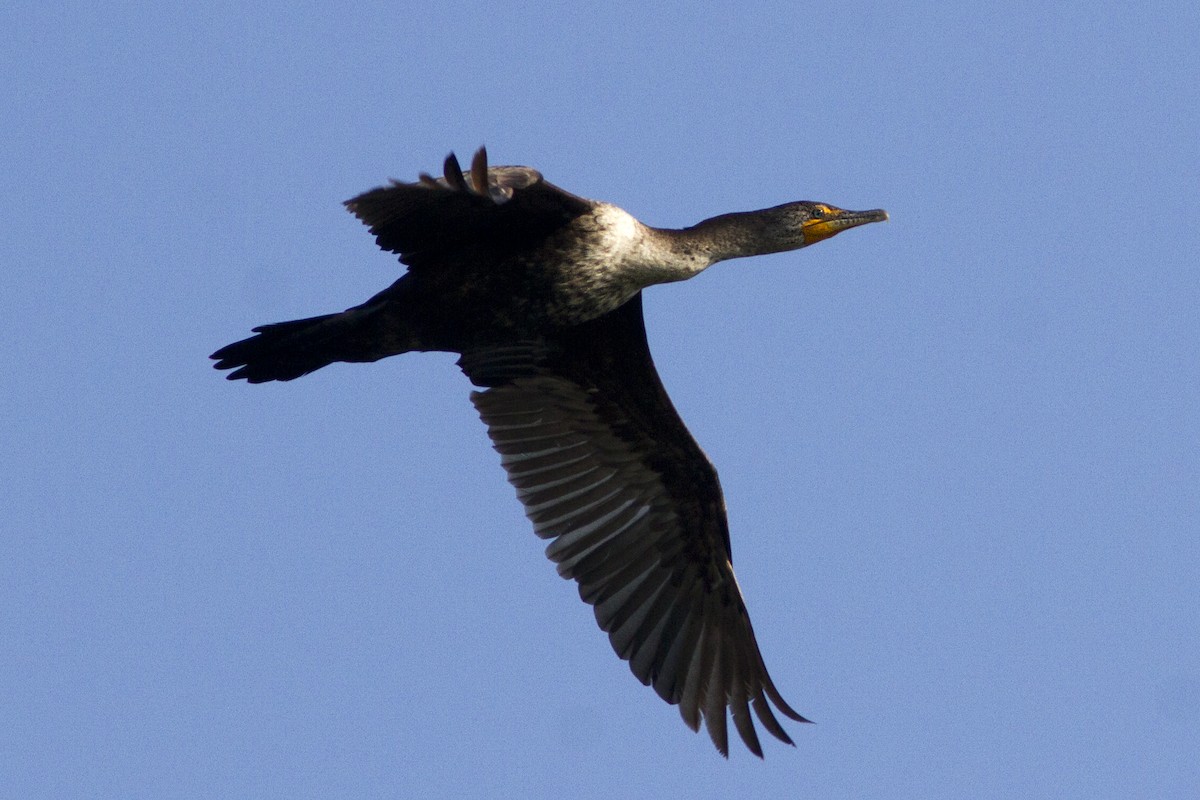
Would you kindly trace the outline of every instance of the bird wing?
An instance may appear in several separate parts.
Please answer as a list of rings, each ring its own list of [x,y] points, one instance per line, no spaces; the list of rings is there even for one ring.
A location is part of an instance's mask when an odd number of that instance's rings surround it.
[[[664,390],[648,351],[640,294],[616,311],[549,339],[464,353],[459,363],[475,384],[489,388],[471,395],[537,535],[552,540],[545,551],[563,577],[575,579],[618,655],[630,662],[632,672],[670,704],[678,704],[685,723],[697,731],[702,717],[718,750],[728,755],[727,708],[747,748],[761,757],[762,751],[748,708],[752,705],[763,726],[778,739],[791,743],[767,701],[793,720],[806,721],[781,698],[767,672],[732,567],[724,500],[714,467],[687,431]]]
[[[486,150],[482,148],[475,155],[469,173],[462,170],[453,152],[445,160],[443,177],[436,179],[424,173],[415,184],[395,181],[346,201],[347,208],[369,227],[380,248],[395,253],[415,272],[485,253],[491,261],[532,247],[579,215],[595,207],[593,202],[576,196],[545,181],[537,170],[518,166],[488,167]]]

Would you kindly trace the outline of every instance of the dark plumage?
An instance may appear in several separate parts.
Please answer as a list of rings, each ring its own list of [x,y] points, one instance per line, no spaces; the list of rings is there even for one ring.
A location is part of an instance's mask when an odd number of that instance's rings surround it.
[[[749,708],[773,736],[792,743],[771,709],[805,722],[779,695],[763,662],[733,571],[723,497],[715,470],[679,419],[656,373],[646,341],[640,292],[649,285],[685,279],[723,259],[802,248],[850,227],[887,218],[884,211],[852,212],[805,201],[754,212],[722,215],[678,231],[646,227],[615,206],[580,198],[553,186],[528,167],[488,167],[482,148],[465,174],[451,154],[439,180],[423,174],[417,183],[394,182],[347,201],[347,207],[368,226],[381,248],[398,254],[409,269],[398,281],[363,304],[339,313],[254,328],[256,335],[216,351],[216,367],[252,383],[293,379],[335,361],[366,362],[409,351],[459,352],[461,369],[482,390],[471,395],[537,535],[551,540],[546,551],[564,577],[574,578],[620,658],[629,660],[633,673],[679,711],[694,731],[703,720],[718,750],[727,755],[727,708],[747,748],[763,755]]]

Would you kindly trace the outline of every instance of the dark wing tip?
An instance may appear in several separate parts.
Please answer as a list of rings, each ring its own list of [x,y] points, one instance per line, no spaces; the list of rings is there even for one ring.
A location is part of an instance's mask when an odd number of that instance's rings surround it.
[[[463,176],[463,172],[455,154],[451,152],[444,161],[444,177],[447,183],[454,189],[465,192],[470,191]]]
[[[783,698],[763,666],[763,673],[764,679],[762,688],[766,695],[780,712],[794,721],[813,725],[813,721],[806,718],[794,710]]]
[[[476,193],[482,196],[489,196],[488,162],[486,148],[481,146],[472,159],[471,174],[471,178],[472,184]]]

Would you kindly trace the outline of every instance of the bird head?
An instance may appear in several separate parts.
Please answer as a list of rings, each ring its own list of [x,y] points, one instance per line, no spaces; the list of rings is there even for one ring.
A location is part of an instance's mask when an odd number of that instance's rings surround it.
[[[692,236],[700,234],[708,241],[709,263],[735,258],[796,250],[829,238],[847,229],[888,219],[888,213],[881,209],[862,211],[849,211],[824,203],[808,201],[798,201],[756,211],[730,213],[708,219],[681,233]]]
[[[845,230],[870,223],[889,220],[887,212],[881,209],[862,211],[849,211],[825,203],[801,201],[778,207],[787,210],[793,227],[798,226],[802,241],[799,246],[804,247],[829,238]]]

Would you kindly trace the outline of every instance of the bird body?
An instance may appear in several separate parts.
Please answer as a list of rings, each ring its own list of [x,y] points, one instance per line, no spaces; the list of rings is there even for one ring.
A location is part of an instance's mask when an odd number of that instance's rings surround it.
[[[883,211],[849,212],[821,203],[802,202],[715,217],[683,230],[652,229],[614,205],[580,198],[554,186],[528,167],[489,167],[481,149],[465,173],[451,154],[439,180],[423,174],[416,183],[394,182],[347,201],[348,208],[369,226],[381,248],[399,254],[409,271],[384,291],[344,312],[254,328],[256,335],[214,352],[215,366],[252,383],[293,379],[335,361],[362,362],[416,350],[454,351],[471,382],[484,390],[471,394],[510,480],[560,574],[575,580],[619,656],[696,730],[703,721],[720,752],[727,754],[727,711],[750,751],[763,755],[749,710],[774,737],[792,743],[771,710],[806,722],[783,700],[766,671],[733,570],[724,501],[715,469],[679,419],[654,368],[645,335],[640,292],[648,286],[687,279],[720,260],[801,248],[851,227],[887,218]]]

